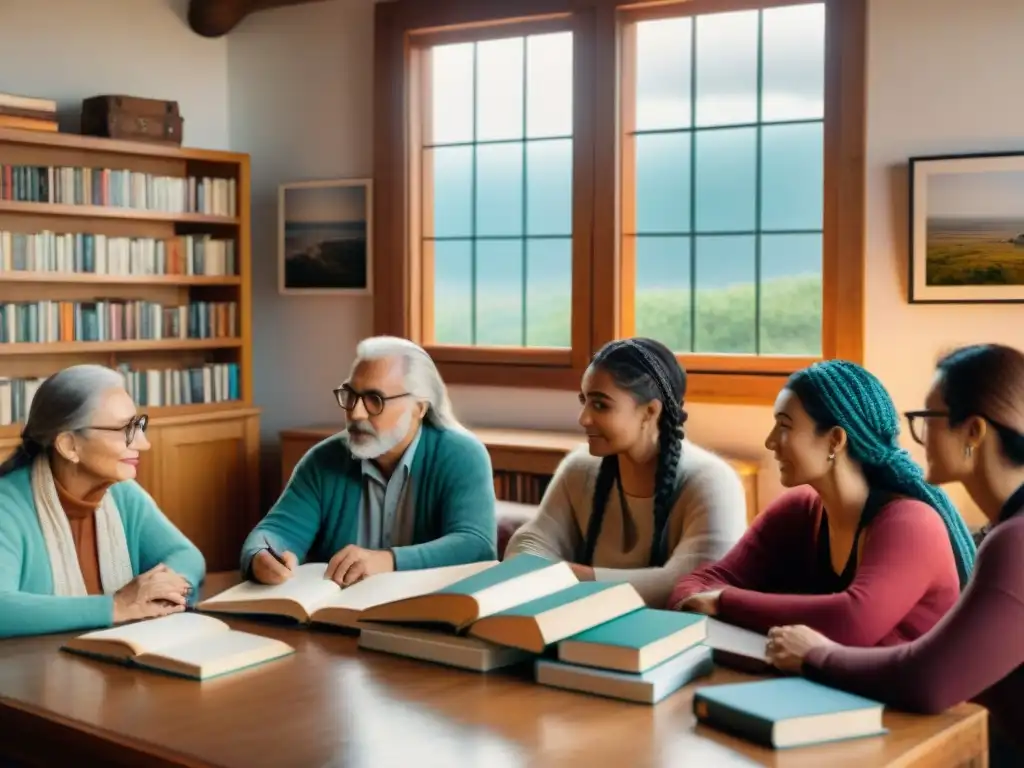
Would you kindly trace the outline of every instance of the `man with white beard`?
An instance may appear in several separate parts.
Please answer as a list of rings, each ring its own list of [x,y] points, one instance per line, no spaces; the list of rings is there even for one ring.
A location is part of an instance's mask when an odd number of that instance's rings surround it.
[[[445,386],[431,358],[419,345],[396,337],[372,337],[359,343],[349,378],[333,392],[346,417],[346,430],[315,445],[298,463],[280,499],[242,544],[242,573],[261,583],[276,584],[289,580],[299,562],[328,562],[326,576],[344,587],[374,574],[396,570],[412,570],[496,559],[496,521],[492,466],[484,445],[456,421]]]

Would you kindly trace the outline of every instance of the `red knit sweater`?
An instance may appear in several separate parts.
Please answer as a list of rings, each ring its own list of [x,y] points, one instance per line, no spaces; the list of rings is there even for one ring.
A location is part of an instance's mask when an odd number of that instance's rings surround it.
[[[923,502],[899,497],[885,504],[865,529],[857,571],[846,591],[824,595],[822,585],[836,576],[822,572],[816,547],[822,512],[821,498],[807,486],[785,492],[756,519],[739,542],[721,560],[690,573],[678,582],[669,601],[670,608],[693,594],[724,588],[718,603],[718,617],[727,622],[762,632],[779,625],[805,624],[843,645],[866,647],[904,643],[923,635],[954,605],[960,593],[954,556],[946,527],[935,510]]]

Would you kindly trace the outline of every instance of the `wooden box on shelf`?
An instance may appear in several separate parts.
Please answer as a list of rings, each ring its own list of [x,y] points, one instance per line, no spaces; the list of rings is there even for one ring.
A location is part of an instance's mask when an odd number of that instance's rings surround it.
[[[147,434],[153,448],[143,457],[138,478],[171,520],[205,553],[209,570],[235,569],[242,539],[258,517],[259,410],[252,406],[252,369],[249,156],[241,154],[67,135],[0,129],[0,458],[18,446],[28,400],[41,379],[69,365],[87,362],[125,368],[129,389],[151,421]]]

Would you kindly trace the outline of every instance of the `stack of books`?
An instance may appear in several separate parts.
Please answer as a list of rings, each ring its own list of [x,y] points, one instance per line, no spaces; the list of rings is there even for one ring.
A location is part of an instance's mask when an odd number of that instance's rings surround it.
[[[57,110],[56,101],[52,100],[4,93],[0,93],[0,128],[8,128],[52,132],[58,131]]]

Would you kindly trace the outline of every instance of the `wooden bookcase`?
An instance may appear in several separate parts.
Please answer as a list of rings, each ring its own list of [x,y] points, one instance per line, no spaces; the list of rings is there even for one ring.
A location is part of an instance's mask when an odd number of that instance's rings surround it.
[[[0,129],[0,305],[21,304],[0,311],[0,384],[9,390],[0,423],[0,458],[19,445],[24,408],[15,408],[13,391],[24,406],[26,381],[36,381],[68,365],[91,362],[138,371],[212,370],[207,379],[183,380],[183,373],[128,376],[141,413],[149,413],[151,450],[143,456],[138,478],[170,519],[203,551],[210,571],[236,568],[242,539],[258,517],[259,410],[253,406],[251,370],[252,364],[250,206],[250,163],[248,155],[78,136]],[[11,313],[24,330],[11,339]],[[205,238],[232,243],[212,247]],[[124,305],[120,302],[147,302],[151,305]],[[162,383],[177,376],[177,386]],[[191,190],[188,179],[199,179]]]

